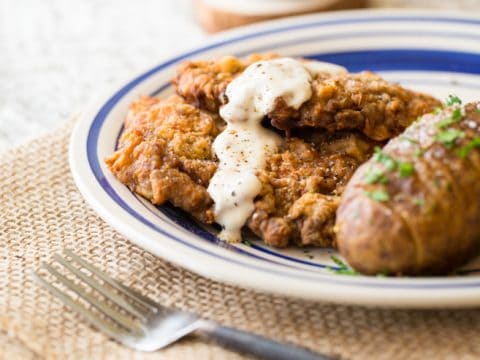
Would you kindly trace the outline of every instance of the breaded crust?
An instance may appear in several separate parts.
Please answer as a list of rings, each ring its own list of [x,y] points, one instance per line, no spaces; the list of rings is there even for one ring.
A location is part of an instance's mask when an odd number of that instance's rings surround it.
[[[214,219],[212,207],[213,203],[206,190],[207,186],[217,167],[215,158],[211,148],[214,139],[219,132],[216,116],[203,112],[188,104],[179,96],[174,95],[164,100],[156,98],[143,97],[131,105],[117,151],[106,159],[106,164],[117,178],[135,192],[150,200],[153,204],[160,205],[168,201],[174,205],[190,213],[201,221],[207,223],[212,223]]]
[[[313,96],[297,110],[287,107],[282,99],[278,99],[275,108],[268,115],[274,127],[288,131],[295,128],[309,127],[325,129],[330,132],[346,130],[358,130],[373,140],[382,141],[387,140],[399,134],[418,117],[433,110],[440,102],[433,97],[408,90],[396,84],[389,83],[379,76],[370,72],[363,72],[356,74],[349,73],[338,75],[320,74],[312,81]]]
[[[158,206],[168,201],[205,223],[214,223],[213,203],[206,189],[217,167],[217,160],[211,149],[211,145],[223,126],[218,116],[198,109],[187,103],[183,98],[174,95],[164,100],[144,97],[132,104],[125,125],[125,129],[120,139],[118,150],[105,161],[113,174],[133,191],[143,196]],[[246,225],[269,245],[283,247],[291,244],[330,247],[335,246],[333,228],[336,209],[344,186],[357,167],[369,157],[377,143],[356,132],[340,132],[333,134],[315,131],[310,131],[303,133],[297,133],[297,137],[285,138],[278,152],[268,157],[266,168],[257,174],[263,185],[261,192],[255,200],[255,210]]]
[[[352,132],[342,132],[331,134],[324,132],[313,131],[308,134],[297,134],[303,138],[296,137],[286,138],[278,153],[268,157],[266,168],[257,174],[264,186],[255,203],[255,210],[248,223],[249,228],[268,244],[277,247],[282,247],[292,243],[301,246],[311,245],[325,247],[335,247],[335,236],[333,229],[335,214],[344,187],[358,166],[368,159],[377,143],[358,133]]]
[[[313,82],[314,96],[297,111],[287,108],[279,100],[265,125],[285,135],[279,151],[268,158],[264,169],[257,174],[262,184],[262,190],[255,200],[255,209],[246,226],[271,246],[282,247],[290,245],[336,247],[336,235],[333,229],[336,211],[345,186],[356,169],[371,156],[374,146],[383,146],[384,140],[403,130],[415,117],[428,111],[438,103],[435,99],[417,94],[386,82],[379,77],[370,73],[336,75],[318,74]],[[214,222],[214,204],[206,189],[217,168],[217,160],[212,150],[213,141],[226,125],[218,115],[218,108],[226,102],[225,91],[227,85],[250,64],[259,60],[273,58],[277,55],[252,55],[244,61],[230,56],[214,61],[189,61],[180,65],[173,81],[178,94],[163,100],[145,97],[131,104],[118,150],[105,161],[114,175],[132,190],[158,205],[168,202],[186,211],[205,224]]]
[[[271,124],[276,128],[289,132],[296,128],[311,127],[322,129],[332,132],[346,130],[358,130],[373,140],[382,141],[387,140],[401,133],[413,120],[440,105],[439,101],[433,97],[406,89],[397,84],[390,83],[372,72],[362,72],[357,74],[352,73],[333,75],[325,73],[317,74],[312,83],[312,98],[297,110],[288,107],[281,98],[277,99],[274,109],[268,114]],[[275,55],[255,55],[244,61],[233,57],[228,57],[215,61],[190,61],[179,66],[173,82],[176,88],[177,93],[196,106],[214,112],[218,112],[219,107],[229,101],[225,94],[226,86],[252,62],[273,57]]]

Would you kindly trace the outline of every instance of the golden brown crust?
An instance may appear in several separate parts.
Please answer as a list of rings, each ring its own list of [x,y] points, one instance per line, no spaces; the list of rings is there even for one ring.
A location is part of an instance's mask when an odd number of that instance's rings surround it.
[[[140,99],[132,104],[125,125],[125,129],[120,139],[118,150],[105,161],[115,176],[132,190],[148,199],[154,204],[159,205],[169,201],[206,223],[212,223],[214,219],[212,208],[213,204],[205,188],[216,169],[216,162],[211,146],[215,137],[219,131],[216,124],[216,116],[203,112],[184,102],[182,98],[175,95],[163,100],[145,97]]]
[[[301,106],[299,110],[288,108],[280,98],[277,102],[277,106],[269,114],[272,125],[283,130],[301,127],[312,127],[325,129],[331,132],[343,130],[359,130],[372,139],[379,141],[387,140],[399,134],[414,120],[419,116],[432,111],[440,102],[432,97],[408,90],[398,85],[389,83],[379,76],[370,72],[362,72],[357,74],[343,74],[334,76],[326,74],[319,74],[312,82],[313,93],[311,99]]]
[[[185,98],[188,103],[192,104],[201,109],[217,113],[220,106],[225,103],[224,95],[227,85],[251,63],[258,61],[278,57],[274,54],[253,54],[243,61],[233,56],[226,56],[217,60],[207,61],[186,61],[178,66],[176,75],[172,82],[176,90],[177,94]]]
[[[116,177],[134,191],[158,205],[168,202],[190,213],[203,222],[213,223],[213,203],[206,189],[216,169],[217,161],[211,149],[211,144],[220,130],[215,116],[197,109],[178,96],[173,96],[165,100],[142,98],[132,104],[117,151],[105,161]],[[270,245],[280,247],[293,243],[299,245],[334,246],[333,223],[339,196],[348,180],[358,166],[368,158],[377,144],[360,134],[348,132],[331,134],[323,132],[298,133],[298,137],[285,138],[279,152],[268,157],[266,168],[258,173],[263,186],[255,201],[255,210],[248,222],[248,227]]]
[[[344,187],[357,167],[372,154],[374,146],[379,144],[358,133],[342,132],[331,134],[323,132],[300,133],[301,138],[293,137],[285,139],[279,152],[269,157],[265,169],[257,173],[263,185],[262,191],[256,199],[254,212],[248,223],[250,229],[270,245],[280,247],[293,243],[300,246],[311,245],[326,247],[335,247],[335,238],[332,230],[337,206]]]
[[[389,83],[379,76],[370,72],[364,72],[356,74],[349,73],[340,75],[318,74],[312,82],[313,97],[297,110],[288,107],[282,99],[277,99],[274,109],[268,115],[273,126],[288,132],[295,128],[312,127],[324,129],[331,132],[345,130],[358,130],[374,140],[383,141],[399,134],[416,118],[433,110],[441,102],[430,96],[414,92],[395,84]],[[275,57],[269,54],[252,56],[244,62],[231,56],[215,61],[191,61],[179,66],[176,77],[173,81],[178,94],[184,97],[188,102],[208,111],[217,112],[219,107],[228,101],[225,95],[225,89],[232,79],[243,71],[245,67],[255,61]]]
[[[480,152],[475,148],[463,159],[458,152],[480,134],[480,114],[475,103],[465,106],[465,113],[459,122],[440,128],[438,122],[453,115],[451,108],[436,115],[427,115],[409,128],[399,137],[390,141],[383,152],[400,162],[408,162],[414,165],[414,172],[402,178],[398,171],[384,171],[388,179],[388,184],[365,184],[366,173],[383,166],[373,159],[359,168],[348,185],[337,213],[338,244],[341,252],[355,269],[370,274],[385,272],[399,274],[432,274],[443,273],[453,269],[480,251],[480,212],[478,199],[480,199]],[[437,137],[444,131],[462,131],[461,135],[450,145],[442,143]],[[386,201],[376,201],[368,196],[368,191],[386,192],[390,198]]]

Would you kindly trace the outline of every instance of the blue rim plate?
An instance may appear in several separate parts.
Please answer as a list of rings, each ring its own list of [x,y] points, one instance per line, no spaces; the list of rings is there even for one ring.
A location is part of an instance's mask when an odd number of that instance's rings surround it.
[[[417,90],[431,93],[442,99],[453,92],[467,101],[480,98],[480,18],[459,13],[397,11],[353,11],[298,17],[250,26],[214,37],[202,47],[169,58],[135,78],[97,104],[86,109],[72,135],[70,147],[70,165],[77,185],[87,201],[106,221],[133,242],[154,254],[209,278],[259,290],[297,297],[342,303],[399,307],[480,306],[480,260],[467,264],[462,276],[427,278],[390,278],[337,275],[328,268],[336,266],[330,259],[336,252],[330,249],[291,249],[281,250],[265,247],[259,240],[251,239],[250,245],[232,245],[223,243],[216,238],[216,229],[199,224],[186,214],[170,206],[155,207],[133,194],[110,174],[102,160],[114,150],[129,103],[141,95],[154,95],[163,96],[173,91],[169,82],[178,63],[190,58],[207,59],[230,54],[241,56],[256,52],[275,52],[288,56],[302,56],[340,64],[352,71],[370,70],[378,72],[386,78]]]

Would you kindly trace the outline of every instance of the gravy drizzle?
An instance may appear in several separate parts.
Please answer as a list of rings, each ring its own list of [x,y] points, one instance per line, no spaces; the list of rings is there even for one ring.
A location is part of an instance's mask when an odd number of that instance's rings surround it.
[[[227,86],[226,93],[229,102],[220,109],[220,115],[227,123],[226,129],[214,140],[213,149],[219,160],[218,169],[210,181],[208,191],[215,204],[214,210],[216,220],[223,228],[219,238],[229,242],[237,242],[241,240],[241,229],[254,210],[254,198],[261,192],[261,183],[256,175],[257,171],[264,168],[267,156],[277,151],[281,141],[280,136],[260,124],[262,120],[273,108],[276,99],[281,97],[289,107],[297,109],[312,96],[311,80],[313,74],[325,68],[324,72],[343,72],[343,68],[332,64],[316,62],[301,62],[287,57],[253,63]]]

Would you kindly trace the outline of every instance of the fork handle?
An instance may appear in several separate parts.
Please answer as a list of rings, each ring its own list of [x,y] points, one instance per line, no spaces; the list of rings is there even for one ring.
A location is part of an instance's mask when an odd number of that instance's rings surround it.
[[[251,355],[259,359],[270,360],[331,360],[332,358],[311,351],[305,348],[272,340],[262,336],[236,329],[219,325],[215,323],[205,321],[198,329],[196,333],[200,336],[208,339],[224,347],[237,352]]]

